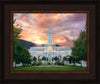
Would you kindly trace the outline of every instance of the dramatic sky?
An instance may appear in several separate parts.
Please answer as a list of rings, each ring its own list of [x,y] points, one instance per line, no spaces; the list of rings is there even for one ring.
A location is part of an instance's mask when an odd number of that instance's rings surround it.
[[[12,19],[16,19],[16,21],[14,25],[20,24],[19,25],[20,27],[21,25],[23,30],[22,30],[20,39],[27,40],[25,41],[30,41],[34,43],[39,44],[39,45],[47,42],[48,36],[48,30],[50,27],[52,31],[52,35],[53,41],[54,43],[62,46],[66,46],[73,47],[73,41],[77,39],[79,36],[79,34],[81,30],[85,30],[86,21],[87,19],[86,20],[87,16],[86,13],[14,13],[14,18]]]

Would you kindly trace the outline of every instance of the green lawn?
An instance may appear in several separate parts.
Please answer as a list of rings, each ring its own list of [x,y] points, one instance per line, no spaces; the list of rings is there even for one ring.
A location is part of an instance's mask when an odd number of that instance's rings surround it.
[[[58,66],[48,67],[43,67],[29,66],[22,66],[14,68],[13,67],[14,71],[86,71],[87,69],[88,68],[78,66],[70,65],[65,65],[67,66],[63,66],[59,67],[60,66],[56,67]]]

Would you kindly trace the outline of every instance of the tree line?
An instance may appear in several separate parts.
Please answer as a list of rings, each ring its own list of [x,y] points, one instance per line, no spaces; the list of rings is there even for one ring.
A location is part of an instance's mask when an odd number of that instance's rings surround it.
[[[20,27],[17,26],[19,25],[15,26],[13,25],[13,60],[15,63],[15,68],[17,63],[18,65],[21,61],[23,65],[30,64],[31,62],[31,56],[28,50],[21,44],[19,40],[20,36],[21,31],[22,33],[22,28]],[[14,20],[13,24],[16,22]]]

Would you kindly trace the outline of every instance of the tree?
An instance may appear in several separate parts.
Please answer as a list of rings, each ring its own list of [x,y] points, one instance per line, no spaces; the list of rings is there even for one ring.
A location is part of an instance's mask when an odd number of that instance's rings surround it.
[[[74,66],[76,64],[77,60],[78,59],[74,56],[69,56],[69,63],[74,63]]]
[[[20,44],[19,40],[21,31],[22,31],[21,27],[18,27],[18,24],[17,26],[13,26],[13,61],[15,61],[15,66],[16,68],[16,63],[20,63],[21,62],[25,64],[28,63],[28,64],[31,63],[31,56],[29,52],[24,46]],[[16,20],[12,23],[14,24]]]
[[[54,57],[54,60],[57,61],[59,59],[56,55],[56,57]]]
[[[66,61],[68,59],[65,57],[63,57],[63,61]]]
[[[69,63],[72,63],[73,58],[71,57],[73,56],[69,56]]]
[[[20,58],[22,63],[26,65],[27,64],[31,64],[31,60],[32,62],[31,57],[31,56],[29,52],[25,47],[21,45],[20,51],[19,55],[22,56]]]
[[[72,49],[72,53],[73,59],[77,59],[75,61],[79,62],[81,60],[85,60],[86,62],[87,58],[87,36],[86,31],[81,31],[79,38],[74,42],[74,47]]]
[[[37,59],[34,55],[33,60],[34,61],[36,62]]]
[[[46,60],[46,57],[42,57],[42,60]]]
[[[16,63],[20,63],[20,54],[19,56],[20,52],[19,54],[20,50],[19,50],[21,46],[18,39],[19,37],[20,32],[21,34],[21,28],[16,29],[14,26],[13,30],[14,28],[13,33],[13,61],[15,61],[15,66],[16,68]]]

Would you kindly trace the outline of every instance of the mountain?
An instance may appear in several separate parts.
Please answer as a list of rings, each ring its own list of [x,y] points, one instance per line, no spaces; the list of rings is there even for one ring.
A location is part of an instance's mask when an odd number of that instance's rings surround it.
[[[26,47],[28,49],[33,46],[35,46],[35,43],[30,42],[25,40],[19,39],[20,43]]]
[[[61,46],[59,45],[55,44],[57,45],[55,46]]]
[[[40,47],[44,46],[44,44],[40,45],[38,45],[36,44],[25,40],[19,39],[20,43],[26,47],[28,49],[31,47]],[[58,46],[60,45],[55,45]]]

